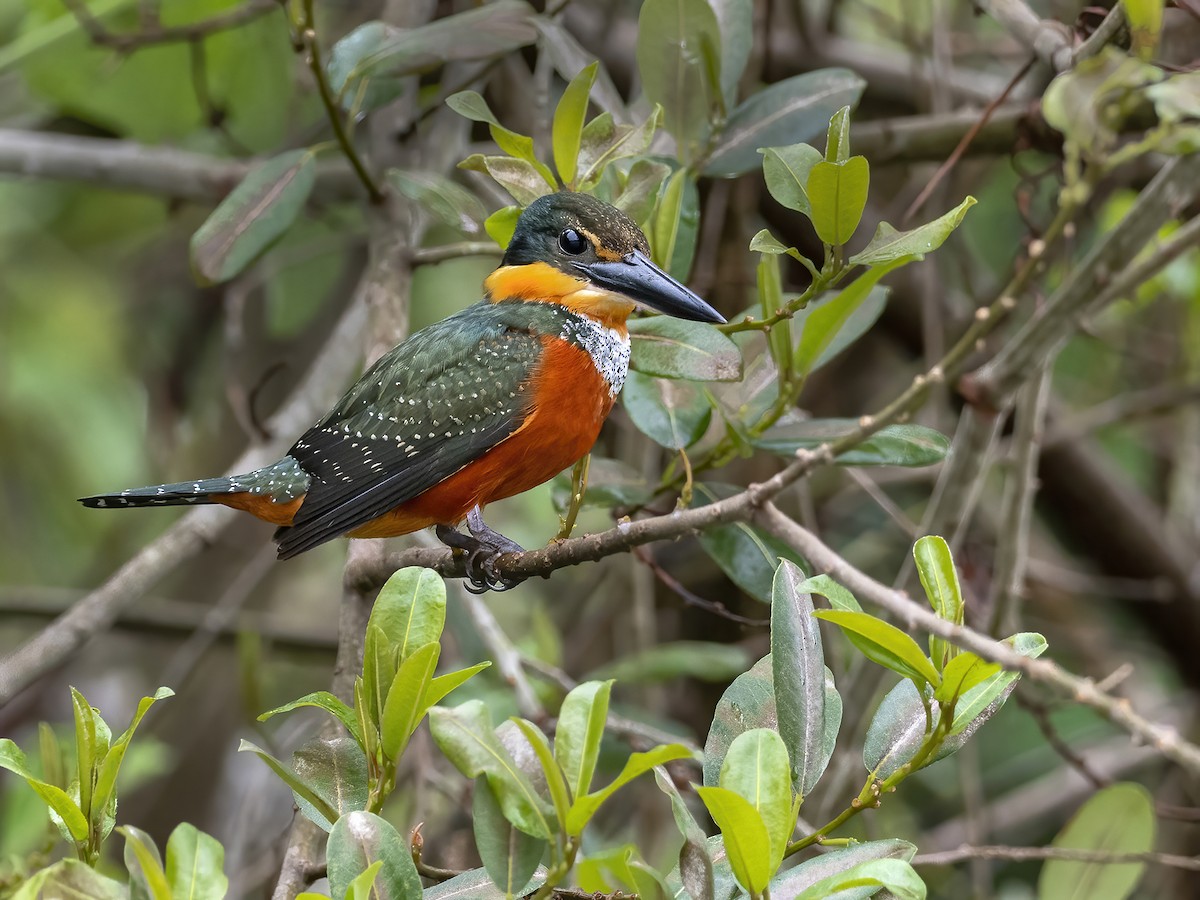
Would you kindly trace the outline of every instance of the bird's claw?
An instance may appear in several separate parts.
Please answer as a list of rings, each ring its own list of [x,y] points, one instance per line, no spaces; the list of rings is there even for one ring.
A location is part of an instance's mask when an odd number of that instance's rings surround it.
[[[520,584],[526,579],[499,574],[495,564],[501,556],[507,553],[524,552],[520,545],[486,526],[476,508],[468,518],[468,524],[471,534],[467,535],[447,526],[438,526],[437,535],[442,542],[457,550],[461,550],[465,553],[466,589],[477,595],[489,591],[504,592]]]
[[[465,586],[468,591],[479,595],[488,591],[503,592],[517,586],[525,579],[506,576],[496,572],[495,564],[503,552],[481,547],[467,554],[466,565],[467,584]]]

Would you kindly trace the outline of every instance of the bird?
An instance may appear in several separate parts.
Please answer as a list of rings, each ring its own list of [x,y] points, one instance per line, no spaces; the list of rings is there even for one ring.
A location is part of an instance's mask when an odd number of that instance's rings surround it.
[[[244,474],[149,486],[79,499],[85,507],[107,509],[220,503],[274,524],[278,558],[286,560],[338,537],[375,538],[398,536],[433,526],[440,541],[465,553],[468,587],[477,592],[509,589],[520,581],[496,573],[498,556],[523,548],[486,525],[481,512],[489,503],[519,494],[554,477],[590,452],[626,378],[631,354],[627,320],[638,307],[692,321],[724,323],[718,311],[650,260],[648,240],[635,222],[622,211],[586,193],[565,190],[538,197],[522,212],[499,266],[485,278],[483,300],[416,332],[377,360],[324,417],[303,434],[279,461]]]

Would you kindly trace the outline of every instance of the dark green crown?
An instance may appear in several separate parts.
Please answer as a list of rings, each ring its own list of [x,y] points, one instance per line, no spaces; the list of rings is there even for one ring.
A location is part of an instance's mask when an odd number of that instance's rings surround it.
[[[649,253],[647,239],[635,222],[620,210],[587,194],[568,191],[563,191],[541,197],[528,206],[519,218],[515,232],[503,258],[503,265],[522,265],[537,262],[545,262],[573,275],[579,275],[579,265],[620,259],[636,250]]]

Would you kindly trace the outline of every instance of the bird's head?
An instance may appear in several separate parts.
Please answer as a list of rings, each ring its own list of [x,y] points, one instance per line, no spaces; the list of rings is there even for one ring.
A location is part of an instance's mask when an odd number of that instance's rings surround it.
[[[587,194],[565,191],[539,197],[523,211],[500,267],[485,283],[493,300],[516,299],[556,301],[603,319],[623,320],[636,304],[679,318],[720,323],[726,321],[710,305],[652,262],[647,239],[636,223],[620,210]]]

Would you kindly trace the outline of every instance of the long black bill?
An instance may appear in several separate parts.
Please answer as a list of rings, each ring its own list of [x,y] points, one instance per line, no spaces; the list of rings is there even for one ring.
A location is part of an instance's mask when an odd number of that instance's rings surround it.
[[[595,284],[608,290],[622,294],[655,310],[682,319],[722,323],[727,321],[701,298],[657,266],[642,251],[634,250],[619,261],[603,262],[575,265]]]

